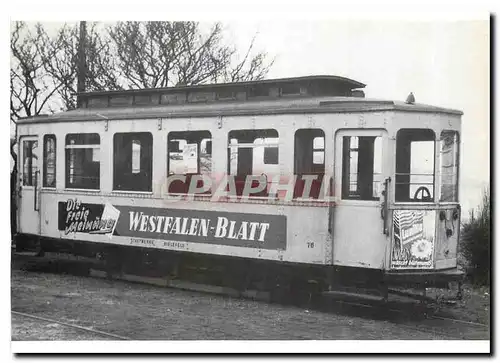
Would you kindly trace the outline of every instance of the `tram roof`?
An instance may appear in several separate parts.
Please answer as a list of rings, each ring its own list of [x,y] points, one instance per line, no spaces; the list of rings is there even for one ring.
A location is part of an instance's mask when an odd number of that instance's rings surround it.
[[[56,114],[23,118],[19,119],[18,123],[39,123],[112,120],[138,119],[200,117],[237,116],[254,115],[293,114],[316,113],[346,113],[392,111],[448,114],[459,115],[464,114],[458,110],[422,104],[410,104],[400,101],[392,101],[351,97],[316,97],[308,98],[284,99],[236,102],[170,105],[115,107],[97,108],[80,108]]]
[[[82,92],[76,94],[85,97],[101,95],[141,94],[160,93],[166,92],[189,91],[215,89],[241,87],[249,87],[259,85],[265,85],[291,83],[312,82],[324,81],[332,85],[338,86],[349,89],[365,88],[366,84],[360,82],[346,77],[330,75],[312,75],[310,76],[294,77],[258,80],[250,81],[236,82],[188,85],[179,85],[174,87],[156,88],[133,89],[125,90],[103,91]]]

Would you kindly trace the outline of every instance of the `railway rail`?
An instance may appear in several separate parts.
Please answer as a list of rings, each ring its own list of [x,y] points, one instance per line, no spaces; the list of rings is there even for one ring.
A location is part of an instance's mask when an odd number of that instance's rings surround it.
[[[19,316],[24,318],[41,321],[53,324],[57,324],[62,326],[71,328],[77,330],[86,332],[95,335],[102,336],[116,340],[133,340],[133,339],[123,336],[86,327],[62,321],[25,313],[13,310],[11,310],[11,314]]]
[[[477,323],[459,319],[452,319],[436,315],[432,315],[417,324],[409,322],[397,322],[398,326],[411,330],[425,333],[434,338],[455,339],[459,338],[456,334],[450,333],[450,325],[442,326],[428,325],[439,320],[449,322],[454,328],[458,324],[484,328],[488,328],[486,324]],[[24,313],[19,311],[11,310],[12,314],[25,318],[59,325],[98,336],[120,341],[137,340],[126,336],[107,332],[63,321],[36,315]],[[372,305],[345,301],[336,301],[351,307],[369,309],[373,312],[376,307]],[[405,310],[389,308],[386,312],[397,313],[404,313]]]
[[[102,331],[58,320],[48,318],[36,315],[19,312],[20,311],[11,310],[12,314],[25,318],[53,324],[56,324],[76,330],[111,339],[120,341],[139,340],[124,336]],[[439,337],[443,337],[449,339],[456,339],[457,337],[447,332],[439,331],[434,328],[410,325],[411,324],[398,324],[412,330],[430,334]],[[469,322],[454,319],[453,321],[457,323],[468,324]],[[475,324],[473,325],[486,326],[483,324]]]
[[[345,298],[334,298],[330,295],[317,296],[313,299],[299,299],[298,303],[296,297],[289,294],[280,296],[279,300],[273,300],[273,303],[298,307],[313,310],[360,317],[372,320],[383,320],[392,322],[411,330],[427,333],[435,338],[454,339],[460,339],[460,331],[468,328],[479,330],[489,330],[489,325],[462,319],[443,314],[438,314],[434,312],[439,305],[435,304],[425,304],[421,302],[409,302],[393,301],[385,302],[368,300],[360,298],[353,299]],[[195,291],[236,297],[244,299],[270,300],[259,298],[257,293],[252,296],[241,294],[235,295],[230,289],[210,289],[205,285],[179,281],[176,285],[170,284],[170,288]],[[11,313],[63,325],[120,340],[129,340],[129,338],[83,327],[50,319],[15,311]],[[63,265],[63,268],[57,267],[55,272],[61,272],[79,275],[85,278],[84,269],[75,268],[75,263]],[[30,258],[29,269],[36,270],[41,267],[39,262],[45,261],[43,257],[34,260]],[[143,281],[137,280],[131,282],[147,284],[147,280]],[[118,280],[114,275],[105,277]],[[260,296],[265,296],[262,290]],[[73,271],[65,268],[70,267]]]
[[[343,300],[333,302],[336,304],[346,305],[358,310],[356,315],[361,315],[364,308],[372,316],[386,317],[400,326],[405,326],[406,328],[452,339],[457,339],[457,334],[450,333],[451,330],[459,331],[463,327],[488,330],[489,326],[485,324],[461,319],[453,318],[437,314],[428,314],[426,309],[422,309],[417,305],[411,306],[407,309],[373,305],[359,302],[351,302]]]

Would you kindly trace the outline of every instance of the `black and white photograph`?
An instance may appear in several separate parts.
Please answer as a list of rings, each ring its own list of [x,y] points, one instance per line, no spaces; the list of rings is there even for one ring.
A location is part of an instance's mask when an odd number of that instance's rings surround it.
[[[86,13],[46,19],[42,16],[11,17],[8,26],[10,34],[10,217],[9,284],[10,353],[373,353],[491,353],[490,154],[490,65],[493,17],[490,13],[404,16],[335,16],[310,17],[279,15],[274,4],[267,16],[247,15],[176,16],[165,8],[150,17],[110,16]]]

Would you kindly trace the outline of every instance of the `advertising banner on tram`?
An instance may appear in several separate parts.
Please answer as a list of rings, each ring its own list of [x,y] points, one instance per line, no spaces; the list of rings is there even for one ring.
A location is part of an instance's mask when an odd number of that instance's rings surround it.
[[[65,202],[59,202],[58,221],[58,230],[64,231],[65,235],[77,232],[93,234],[113,235],[120,212],[114,206],[109,203],[101,204],[95,204],[83,203],[77,199],[69,199]]]
[[[391,269],[432,269],[434,264],[433,260],[435,244],[435,211],[419,210],[395,210],[393,214],[392,248],[391,253]]]
[[[147,241],[147,246],[156,246],[155,240],[202,243],[273,250],[286,249],[286,216],[280,215],[237,213],[197,210],[169,209],[132,206],[114,206],[109,203],[101,204],[94,204],[84,203],[75,199],[71,199],[65,202],[59,202],[59,218],[58,229],[66,235],[72,233],[102,234],[111,237],[115,236],[130,237],[139,245],[142,240]]]

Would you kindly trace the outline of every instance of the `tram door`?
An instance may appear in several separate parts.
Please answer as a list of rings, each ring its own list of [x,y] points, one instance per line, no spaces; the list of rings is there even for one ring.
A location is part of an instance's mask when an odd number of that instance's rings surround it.
[[[19,192],[18,195],[18,232],[29,234],[40,234],[39,193],[40,188],[39,167],[41,160],[41,149],[39,145],[38,137],[33,136],[21,137],[20,142],[20,153],[18,167]]]
[[[339,130],[335,137],[335,191],[336,201],[333,224],[333,256],[334,264],[356,267],[383,268],[387,239],[384,234],[383,221],[381,215],[381,201],[383,182],[387,171],[383,171],[383,146],[387,137],[384,130],[374,130],[359,129],[355,130]]]

